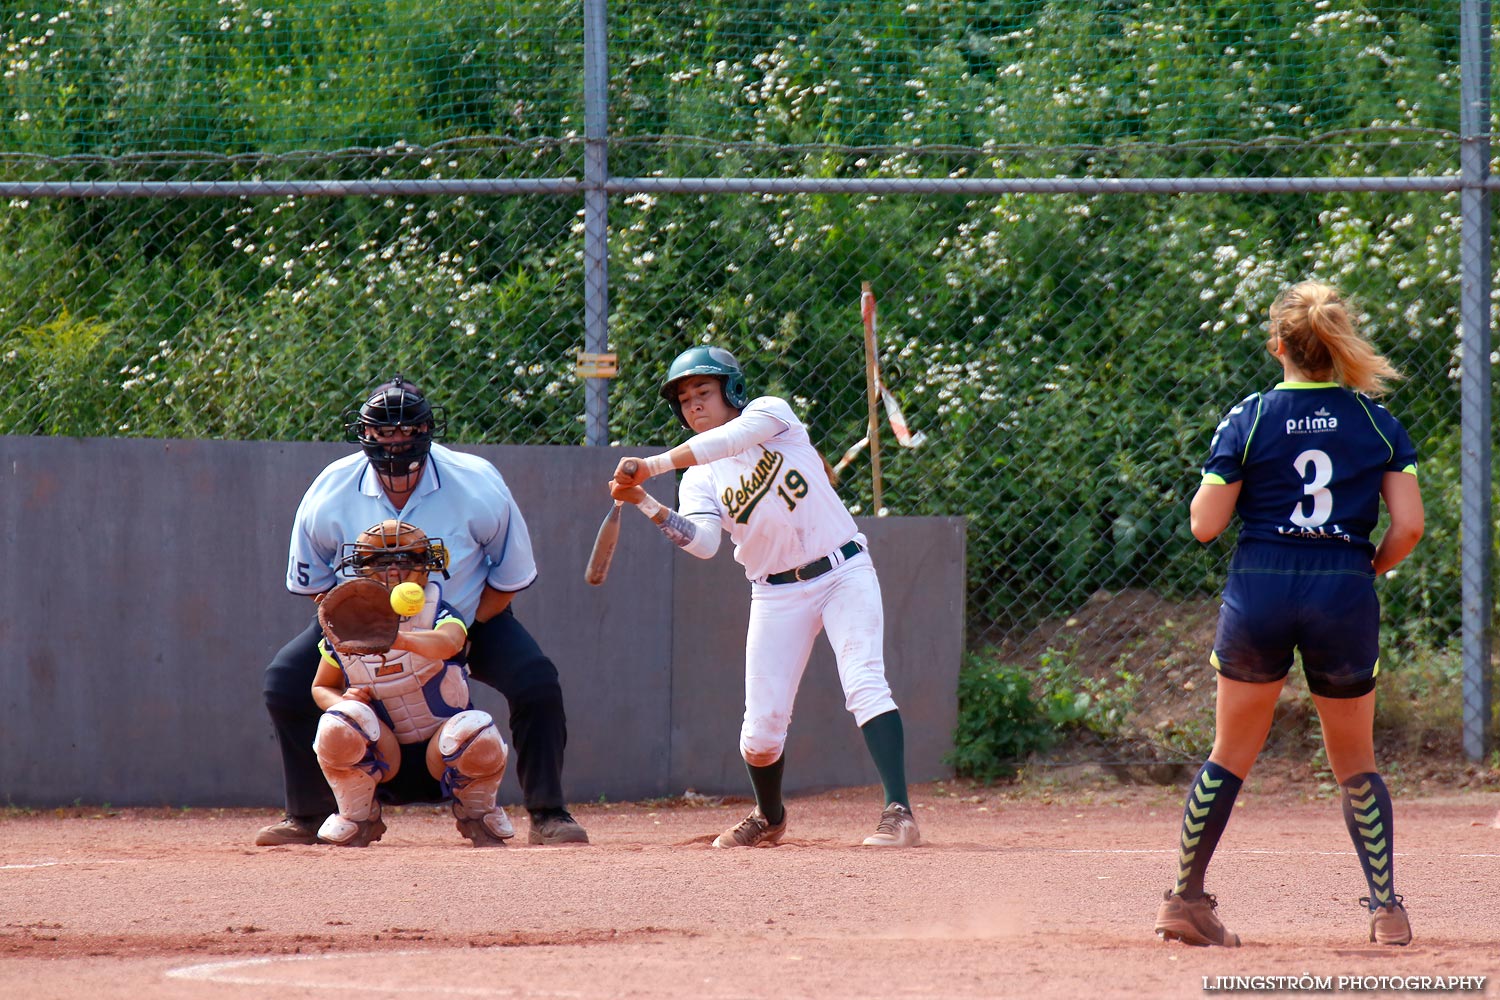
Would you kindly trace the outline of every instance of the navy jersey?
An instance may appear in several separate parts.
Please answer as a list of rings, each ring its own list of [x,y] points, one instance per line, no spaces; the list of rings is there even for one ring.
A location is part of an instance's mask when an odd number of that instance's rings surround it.
[[[1240,539],[1364,547],[1373,552],[1370,536],[1378,521],[1381,483],[1385,472],[1416,472],[1416,452],[1403,426],[1383,407],[1363,395],[1331,383],[1282,383],[1269,392],[1253,394],[1231,409],[1216,430],[1203,474],[1205,483],[1242,483],[1236,509],[1242,521]]]

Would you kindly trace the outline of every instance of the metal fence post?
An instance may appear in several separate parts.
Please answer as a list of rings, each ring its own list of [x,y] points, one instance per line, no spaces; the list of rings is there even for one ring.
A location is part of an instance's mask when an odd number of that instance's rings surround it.
[[[585,142],[584,240],[583,257],[585,353],[597,356],[608,351],[608,270],[607,195],[604,185],[608,178],[607,147],[607,0],[584,0],[584,98]],[[585,445],[607,445],[609,441],[609,379],[605,377],[585,377]]]
[[[1464,0],[1461,11],[1461,192],[1461,351],[1461,518],[1463,709],[1463,742],[1466,755],[1477,762],[1485,757],[1490,747],[1493,529],[1492,516],[1490,309],[1491,271],[1489,175],[1491,17],[1489,0]]]

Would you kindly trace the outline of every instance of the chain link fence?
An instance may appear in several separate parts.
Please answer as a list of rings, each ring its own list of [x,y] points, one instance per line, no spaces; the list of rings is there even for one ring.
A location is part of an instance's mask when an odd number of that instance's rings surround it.
[[[1230,405],[1280,376],[1263,349],[1266,306],[1286,281],[1318,276],[1352,296],[1370,336],[1406,376],[1389,400],[1421,448],[1429,539],[1384,589],[1390,639],[1410,650],[1449,650],[1460,630],[1460,471],[1459,8],[1371,3],[843,2],[666,3],[609,7],[607,102],[601,131],[587,128],[585,3],[144,1],[125,5],[76,0],[6,6],[0,36],[7,58],[0,95],[0,373],[13,390],[0,400],[0,433],[327,441],[361,388],[401,369],[447,409],[450,441],[580,445],[588,435],[578,353],[588,347],[586,186],[608,191],[607,347],[620,361],[608,391],[608,441],[663,445],[677,433],[655,390],[670,358],[693,342],[721,342],[743,359],[753,390],[787,395],[835,462],[868,429],[860,287],[869,281],[878,302],[881,373],[923,444],[882,443],[884,506],[894,514],[962,514],[969,518],[969,644],[1022,656],[1065,639],[1058,626],[1108,596],[1122,621],[1068,654],[1105,679],[1145,642],[1158,602],[1201,602],[1217,590],[1228,548],[1193,543],[1184,510],[1215,423]],[[848,464],[841,491],[857,513],[870,513],[871,463],[863,453]],[[589,149],[607,156],[607,174],[590,173]]]

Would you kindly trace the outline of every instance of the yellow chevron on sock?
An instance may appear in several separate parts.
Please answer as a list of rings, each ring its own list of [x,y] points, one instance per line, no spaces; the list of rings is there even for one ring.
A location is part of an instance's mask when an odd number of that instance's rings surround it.
[[[1368,781],[1357,787],[1352,787],[1348,788],[1348,792],[1352,795],[1366,795],[1370,793],[1372,785]]]

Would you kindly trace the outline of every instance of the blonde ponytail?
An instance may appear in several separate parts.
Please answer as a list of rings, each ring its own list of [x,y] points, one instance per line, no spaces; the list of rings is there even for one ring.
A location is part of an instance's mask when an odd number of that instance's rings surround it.
[[[1348,308],[1334,287],[1321,282],[1305,281],[1281,291],[1271,306],[1270,331],[1273,339],[1281,340],[1293,365],[1308,376],[1320,381],[1332,381],[1372,396],[1383,395],[1388,389],[1388,382],[1403,377],[1386,358],[1376,352],[1355,327]]]

